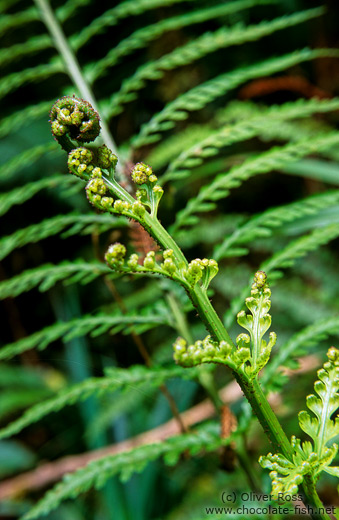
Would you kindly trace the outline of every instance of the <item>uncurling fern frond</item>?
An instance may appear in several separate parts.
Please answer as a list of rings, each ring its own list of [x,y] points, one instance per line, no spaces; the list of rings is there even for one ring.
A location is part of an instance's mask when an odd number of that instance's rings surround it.
[[[339,55],[337,50],[331,49],[320,49],[312,50],[306,48],[277,58],[273,58],[245,67],[243,67],[221,75],[198,86],[193,88],[165,106],[163,110],[151,118],[149,122],[143,125],[140,132],[136,137],[132,139],[132,146],[136,148],[159,141],[161,137],[161,132],[169,129],[175,127],[175,122],[187,119],[189,111],[194,111],[202,109],[209,103],[245,82],[263,76],[267,76],[288,68],[303,62],[323,57],[336,57]]]
[[[44,498],[24,516],[22,520],[32,520],[57,508],[61,502],[69,498],[74,498],[93,487],[100,489],[114,474],[120,474],[123,481],[128,480],[134,472],[141,472],[148,463],[163,456],[165,464],[174,465],[183,452],[195,455],[203,450],[209,452],[214,451],[222,446],[228,445],[233,439],[232,435],[226,439],[220,437],[219,424],[209,423],[200,427],[193,433],[189,433],[173,437],[162,442],[142,446],[120,454],[108,456],[89,463],[86,467],[64,477],[63,481],[46,494]]]
[[[16,355],[36,347],[40,350],[44,349],[53,342],[62,339],[66,341],[89,334],[93,337],[109,332],[113,334],[123,331],[124,334],[129,334],[132,326],[134,332],[138,331],[142,332],[160,325],[164,325],[171,326],[167,310],[164,306],[159,303],[143,309],[138,315],[120,314],[107,314],[87,315],[65,322],[56,323],[41,330],[31,335],[5,346],[0,349],[0,360],[9,359]]]
[[[108,118],[120,113],[124,104],[136,98],[136,92],[145,86],[147,80],[152,80],[159,79],[164,76],[165,71],[172,70],[180,66],[187,65],[219,49],[242,44],[248,41],[255,41],[267,35],[302,22],[308,19],[318,16],[323,13],[322,9],[317,8],[310,10],[285,16],[269,21],[264,21],[257,25],[245,27],[241,24],[231,28],[226,28],[222,27],[213,33],[207,33],[181,47],[180,47],[156,60],[142,66],[136,71],[132,77],[124,81],[119,92],[113,95],[109,101]]]
[[[270,454],[260,458],[259,462],[263,468],[267,468],[271,470],[270,476],[272,480],[272,494],[277,497],[281,494],[295,494],[307,475],[314,486],[323,470],[333,476],[339,477],[339,467],[330,466],[338,451],[338,445],[334,443],[329,444],[339,433],[339,417],[331,418],[338,408],[339,394],[339,350],[331,346],[327,353],[328,360],[318,372],[319,380],[315,382],[314,389],[317,396],[312,394],[307,397],[306,404],[313,415],[305,411],[299,412],[299,424],[301,429],[311,437],[313,442],[307,441],[303,442],[293,435],[291,441],[291,446],[293,450],[293,458],[289,461],[282,453]]]
[[[125,39],[119,42],[117,46],[108,52],[106,56],[100,60],[88,66],[88,79],[92,82],[98,79],[102,74],[106,72],[108,67],[112,67],[119,61],[121,57],[128,55],[137,49],[143,48],[154,39],[158,38],[167,31],[177,30],[186,26],[204,22],[210,19],[221,17],[257,5],[274,3],[274,0],[236,0],[238,1],[218,5],[206,8],[169,18],[166,18],[152,25],[141,28]]]
[[[70,261],[64,261],[57,265],[49,264],[43,265],[36,268],[26,270],[22,273],[10,279],[6,280],[0,282],[0,299],[11,297],[15,297],[34,288],[38,287],[41,292],[47,291],[57,283],[61,281],[68,285],[74,283],[88,284],[100,276],[107,275],[112,275],[112,271],[106,264],[99,262],[86,262],[81,259]]]
[[[295,358],[306,354],[306,349],[315,345],[332,335],[339,337],[339,316],[333,316],[331,317],[316,321],[311,325],[302,329],[296,333],[286,342],[279,347],[267,366],[261,380],[262,384],[277,387],[277,383],[281,383],[281,379],[278,374],[279,367],[296,368]]]
[[[66,215],[60,215],[46,219],[41,222],[16,231],[11,235],[0,238],[0,259],[3,259],[15,249],[30,243],[39,241],[64,231],[62,237],[67,237],[78,234],[89,234],[93,231],[102,232],[115,227],[124,227],[128,225],[125,218],[114,218],[110,215],[105,214],[99,215],[93,214],[83,215],[73,212]]]
[[[116,6],[110,9],[106,10],[103,14],[96,18],[78,34],[70,38],[70,42],[73,48],[77,50],[90,40],[94,35],[103,33],[107,27],[115,25],[123,19],[133,16],[139,15],[150,10],[165,6],[169,6],[178,3],[195,1],[193,0],[138,0],[138,3],[133,0],[127,0],[120,3]]]
[[[146,383],[156,388],[160,387],[167,379],[178,377],[184,379],[195,379],[201,371],[198,368],[188,371],[181,367],[173,366],[170,368],[149,368],[142,366],[132,366],[127,369],[115,368],[108,369],[105,377],[90,378],[62,390],[55,396],[33,406],[24,412],[21,417],[0,430],[0,439],[9,437],[19,432],[28,426],[40,420],[51,413],[59,411],[63,408],[85,400],[94,395],[101,396],[112,393],[117,390],[131,387],[135,390]]]
[[[316,153],[324,149],[333,147],[339,143],[339,132],[333,132],[328,134],[317,136],[312,140],[308,139],[303,139],[294,143],[289,144],[283,147],[275,147],[261,154],[253,159],[249,159],[239,166],[235,166],[228,173],[218,175],[212,183],[202,188],[197,196],[189,201],[185,208],[178,213],[174,224],[171,231],[174,233],[181,227],[191,225],[197,222],[197,218],[193,213],[209,211],[215,208],[215,201],[227,196],[231,188],[240,186],[242,182],[255,175],[266,173],[274,169],[278,169],[285,165],[313,152]]]
[[[166,172],[161,178],[161,184],[179,178],[184,178],[191,174],[191,169],[196,166],[200,165],[205,160],[218,154],[220,149],[235,143],[249,139],[262,134],[270,135],[273,127],[273,134],[272,138],[274,138],[274,128],[281,125],[281,121],[289,119],[304,118],[316,113],[338,110],[339,106],[339,99],[323,100],[314,99],[308,100],[301,99],[295,102],[285,104],[281,106],[273,106],[268,109],[259,111],[259,114],[253,114],[253,117],[249,117],[244,120],[232,125],[223,126],[220,130],[211,133],[201,141],[196,141],[193,146],[183,151],[170,165]]]
[[[283,249],[261,264],[260,268],[270,275],[271,280],[281,276],[279,269],[292,266],[296,261],[310,252],[316,250],[323,245],[338,237],[339,233],[338,225],[332,223],[324,228],[317,228],[307,235],[305,235],[291,242]],[[231,303],[230,309],[225,314],[224,319],[226,326],[230,326],[234,319],[234,315],[241,309],[242,303],[248,291],[247,285],[241,292],[240,296],[235,298]]]
[[[272,233],[272,229],[277,228],[286,223],[297,221],[303,217],[309,217],[325,208],[330,208],[339,204],[339,190],[335,191],[331,191],[308,197],[305,199],[275,208],[270,209],[259,215],[255,215],[217,246],[214,251],[213,256],[217,261],[228,256],[234,256],[234,246],[241,245],[252,241],[257,238],[270,236]],[[243,254],[248,253],[247,249],[241,248]]]
[[[19,205],[32,198],[36,194],[45,189],[58,187],[62,196],[66,196],[72,194],[75,187],[81,189],[81,186],[73,176],[56,175],[51,177],[44,177],[41,179],[25,184],[6,193],[0,194],[0,217],[8,211],[15,205]],[[70,188],[73,184],[73,189]]]

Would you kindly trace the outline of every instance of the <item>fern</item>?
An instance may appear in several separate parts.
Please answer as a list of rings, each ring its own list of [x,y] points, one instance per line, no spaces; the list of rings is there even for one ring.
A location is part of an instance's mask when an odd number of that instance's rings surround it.
[[[39,145],[24,151],[16,156],[6,163],[0,167],[0,180],[4,181],[12,177],[14,173],[16,173],[29,164],[32,164],[46,154],[53,154],[60,151],[56,147],[55,142],[48,145]]]
[[[231,188],[237,187],[244,181],[254,175],[261,174],[280,168],[284,165],[308,154],[330,148],[339,143],[339,134],[335,132],[331,134],[321,135],[316,137],[312,140],[303,140],[281,147],[273,148],[255,158],[245,161],[241,166],[237,166],[232,169],[226,174],[221,174],[209,185],[201,189],[197,197],[190,200],[185,208],[177,214],[176,221],[171,230],[173,234],[183,225],[187,226],[197,223],[197,217],[191,214],[204,211],[209,211],[215,208],[215,201],[227,196]]]
[[[161,132],[174,127],[176,121],[181,121],[187,119],[189,111],[201,110],[209,103],[245,82],[255,78],[275,73],[303,62],[327,56],[331,56],[335,57],[338,53],[334,50],[320,49],[314,50],[305,49],[277,58],[273,58],[251,66],[243,67],[225,74],[221,75],[198,86],[183,94],[177,99],[171,102],[160,112],[141,128],[140,134],[132,140],[132,147],[138,148],[147,144],[157,142],[161,137]]]
[[[207,158],[213,157],[219,153],[220,149],[235,143],[260,135],[264,132],[269,136],[273,130],[273,138],[275,135],[275,130],[276,126],[280,127],[282,121],[289,119],[304,118],[318,112],[325,112],[339,109],[339,100],[334,99],[332,100],[302,100],[277,107],[271,107],[265,111],[264,115],[260,114],[256,114],[251,117],[232,125],[228,125],[210,135],[201,141],[195,141],[193,146],[187,149],[176,158],[171,164],[161,179],[162,185],[166,182],[180,178],[181,179],[190,175],[192,168],[201,164]]]
[[[267,384],[273,385],[274,387],[279,386],[279,375],[277,378],[277,374],[279,367],[283,366],[291,368],[296,368],[295,358],[299,357],[305,354],[305,350],[316,345],[321,341],[325,339],[330,335],[339,336],[339,316],[334,316],[332,317],[320,320],[294,334],[291,338],[280,347],[276,354],[272,359],[266,369],[262,377],[262,381],[264,385]]]
[[[55,175],[54,177],[44,178],[28,183],[21,187],[16,188],[9,192],[0,195],[0,216],[3,215],[15,205],[20,205],[31,198],[42,190],[48,188],[60,188],[62,196],[72,195],[72,190],[70,189],[73,184],[76,189],[80,186],[75,184],[75,177],[60,175]]]
[[[180,66],[187,65],[218,49],[241,44],[247,41],[254,41],[266,35],[296,24],[303,22],[308,19],[318,16],[322,13],[322,9],[315,9],[305,12],[297,13],[289,16],[285,16],[272,21],[262,22],[258,25],[254,26],[250,26],[246,28],[242,26],[231,28],[222,28],[214,33],[206,33],[196,40],[176,49],[170,53],[148,64],[143,65],[133,76],[124,82],[119,92],[111,97],[109,104],[108,116],[111,117],[119,114],[122,110],[122,105],[136,98],[135,92],[139,90],[145,86],[147,80],[152,80],[159,79],[164,75],[164,71],[171,70]]]
[[[187,452],[193,455],[203,450],[207,452],[215,450],[219,447],[230,443],[233,438],[221,439],[219,433],[219,426],[212,423],[201,427],[194,433],[174,437],[159,443],[149,444],[117,455],[107,456],[90,463],[84,468],[79,470],[73,474],[66,476],[63,481],[53,489],[34,507],[24,516],[22,520],[32,520],[55,509],[63,501],[69,498],[73,498],[93,487],[100,489],[114,474],[120,474],[123,481],[128,480],[134,472],[141,472],[148,463],[164,456],[165,464],[174,465],[182,453]]]
[[[21,417],[4,428],[0,429],[0,439],[8,437],[19,432],[24,428],[38,421],[50,413],[59,411],[66,406],[73,405],[78,402],[85,400],[94,395],[104,396],[107,393],[111,393],[119,389],[127,388],[133,386],[134,390],[139,388],[139,386],[147,383],[153,387],[157,388],[163,384],[167,379],[178,377],[186,379],[194,379],[201,373],[199,368],[187,371],[180,367],[172,367],[167,369],[159,368],[154,368],[150,369],[142,366],[134,366],[127,369],[112,368],[107,371],[107,376],[98,378],[89,378],[82,382],[62,390],[58,395],[40,403],[26,410]]]
[[[33,121],[33,120],[46,115],[48,112],[53,101],[44,101],[24,108],[13,113],[8,116],[3,118],[0,122],[0,137],[4,137],[12,132],[17,131],[17,130]],[[57,148],[54,143],[50,143],[47,147],[54,147],[56,150]],[[45,143],[44,148],[46,150],[46,145]]]
[[[94,230],[98,232],[102,232],[115,227],[126,226],[126,220],[118,218],[114,221],[111,217],[100,215],[91,214],[85,215],[81,215],[77,213],[71,213],[67,215],[60,215],[46,219],[40,223],[32,225],[24,229],[18,230],[11,235],[0,238],[0,259],[3,259],[15,249],[30,243],[39,241],[57,234],[64,230],[63,237],[69,237],[78,234],[90,234]]]
[[[27,269],[22,273],[8,280],[0,282],[0,300],[10,296],[14,297],[19,295],[36,287],[42,292],[46,291],[62,280],[66,284],[78,283],[85,284],[90,283],[98,277],[104,275],[112,275],[111,271],[105,264],[98,262],[86,262],[79,259],[71,262],[64,261],[58,265],[49,264],[43,265],[33,269]]]
[[[185,14],[162,20],[155,24],[144,27],[136,31],[124,40],[120,41],[116,47],[109,51],[107,55],[99,61],[88,66],[88,76],[91,82],[93,82],[106,72],[108,67],[114,66],[123,56],[127,56],[135,50],[144,47],[153,40],[159,37],[168,31],[177,30],[186,26],[204,22],[210,19],[228,15],[241,10],[249,8],[256,5],[274,3],[274,0],[240,0],[242,1],[231,2],[224,5],[217,5],[212,7],[190,12]]]
[[[314,214],[325,208],[329,208],[338,204],[339,198],[339,191],[331,191],[321,194],[312,196],[302,200],[293,203],[268,210],[261,214],[253,217],[240,227],[215,248],[213,255],[217,260],[229,256],[234,256],[237,251],[233,247],[240,244],[242,245],[261,237],[267,237],[272,235],[272,229],[280,227],[287,223],[297,221],[303,217],[309,217]],[[237,253],[245,254],[249,251],[242,247]]]
[[[56,323],[41,330],[31,335],[5,346],[0,349],[0,360],[9,359],[14,356],[36,347],[40,350],[44,349],[53,342],[62,339],[66,341],[89,334],[94,337],[107,332],[114,334],[122,331],[126,334],[129,334],[131,330],[137,330],[144,331],[160,325],[171,325],[165,308],[160,305],[154,309],[154,305],[149,311],[146,307],[141,315],[101,314],[84,316],[65,322]],[[133,327],[138,324],[140,327]]]

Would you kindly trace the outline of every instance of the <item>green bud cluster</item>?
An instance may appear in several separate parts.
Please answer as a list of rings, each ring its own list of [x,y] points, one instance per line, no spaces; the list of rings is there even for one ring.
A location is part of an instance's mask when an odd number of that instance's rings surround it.
[[[113,265],[117,267],[121,265],[123,265],[125,256],[126,254],[126,250],[125,246],[120,243],[116,243],[109,246],[109,247],[105,255],[105,259],[107,263],[111,266]]]
[[[141,162],[138,162],[133,168],[131,172],[131,176],[133,181],[137,184],[140,185],[148,183],[154,184],[158,179],[157,178],[153,173],[151,167]]]
[[[176,363],[184,367],[190,367],[204,363],[216,363],[226,365],[233,369],[240,370],[245,364],[249,360],[250,352],[248,348],[243,348],[235,349],[226,341],[217,342],[212,340],[210,334],[203,340],[198,340],[192,345],[188,345],[184,339],[179,337],[174,344],[174,359]]]
[[[53,136],[57,139],[62,137],[67,134],[72,139],[77,141],[86,142],[94,141],[100,132],[100,119],[98,114],[88,102],[76,97],[65,96],[58,100],[52,107],[50,114],[50,119]]]
[[[75,175],[83,179],[87,180],[89,176],[92,172],[94,168],[93,162],[94,156],[92,152],[88,149],[84,147],[80,147],[71,151],[68,155],[68,168],[70,173]]]
[[[107,169],[111,169],[111,167],[114,171],[118,161],[118,157],[105,145],[99,146],[96,152],[96,160],[97,164],[100,168]]]
[[[277,338],[274,332],[270,332],[268,344],[263,338],[264,335],[271,326],[271,317],[268,312],[271,306],[270,296],[271,292],[268,286],[266,274],[262,271],[258,271],[255,275],[250,297],[246,298],[245,303],[251,314],[248,314],[244,311],[240,311],[237,316],[237,320],[240,326],[246,329],[251,335],[240,334],[237,339],[237,343],[243,345],[251,345],[251,357],[250,361],[251,365],[248,369],[248,373],[254,376],[265,366],[269,359],[272,348],[275,344]]]
[[[218,265],[216,261],[212,259],[202,259],[197,258],[189,263],[187,268],[183,272],[183,276],[192,287],[201,279],[201,286],[206,290],[211,281],[218,272]]]

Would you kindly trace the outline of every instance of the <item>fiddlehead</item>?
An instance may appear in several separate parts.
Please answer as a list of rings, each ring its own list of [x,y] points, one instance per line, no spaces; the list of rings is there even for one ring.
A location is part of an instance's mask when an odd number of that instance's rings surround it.
[[[52,133],[55,138],[68,153],[74,146],[70,140],[76,141],[84,143],[94,141],[100,132],[100,120],[99,115],[94,109],[91,104],[84,100],[76,97],[65,96],[59,99],[52,107],[50,114],[50,118]]]

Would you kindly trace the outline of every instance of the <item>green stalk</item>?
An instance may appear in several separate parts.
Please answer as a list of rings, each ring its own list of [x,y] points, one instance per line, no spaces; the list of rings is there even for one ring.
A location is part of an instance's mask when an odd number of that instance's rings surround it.
[[[242,371],[234,372],[234,376],[257,417],[265,433],[271,442],[275,452],[280,452],[289,460],[293,461],[293,449],[287,437],[261,388],[257,378],[251,379]],[[206,290],[202,289],[198,283],[191,288],[185,287],[187,292],[201,319],[213,338],[219,341],[226,341],[231,345],[235,345],[208,298]],[[142,219],[142,225],[160,245],[164,249],[172,249],[178,265],[184,268],[188,265],[187,260],[179,247],[171,236],[163,227],[157,218],[146,211]],[[302,487],[307,504],[315,509],[324,507],[316,491],[312,477],[305,478]],[[115,181],[111,181],[105,178],[105,182],[114,195],[132,204],[136,201],[126,190]],[[326,513],[322,515],[309,515],[315,520],[331,520]],[[220,400],[214,396],[217,409],[220,405]]]

